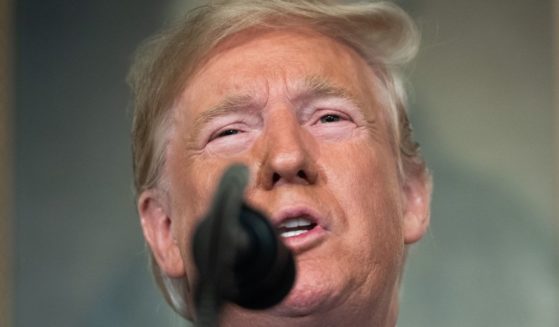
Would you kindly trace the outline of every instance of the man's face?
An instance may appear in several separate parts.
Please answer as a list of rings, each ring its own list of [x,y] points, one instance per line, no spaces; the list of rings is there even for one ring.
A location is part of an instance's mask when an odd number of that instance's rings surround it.
[[[403,262],[406,234],[406,193],[398,175],[395,152],[391,145],[384,98],[374,72],[354,50],[332,39],[306,30],[267,32],[246,32],[231,38],[217,48],[189,81],[173,112],[173,126],[170,130],[164,175],[170,199],[168,213],[171,233],[181,255],[173,267],[183,266],[191,284],[195,273],[191,252],[190,241],[195,227],[207,209],[222,172],[232,163],[243,163],[250,168],[251,178],[245,196],[246,202],[266,213],[276,227],[303,217],[303,226],[284,234],[283,241],[296,253],[297,275],[295,287],[283,303],[269,312],[273,315],[301,316],[324,313],[341,306],[348,306],[357,313],[361,307],[378,307],[388,309],[397,285],[397,281]],[[165,262],[160,261],[163,270],[167,271]]]

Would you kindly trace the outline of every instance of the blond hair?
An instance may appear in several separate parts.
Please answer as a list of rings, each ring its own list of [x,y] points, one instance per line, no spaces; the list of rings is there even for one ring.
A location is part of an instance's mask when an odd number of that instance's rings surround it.
[[[346,44],[358,52],[377,73],[388,99],[388,116],[398,160],[399,170],[403,178],[412,174],[429,175],[417,145],[412,139],[411,128],[406,112],[406,95],[398,68],[412,59],[416,53],[419,41],[417,29],[407,14],[396,5],[386,2],[374,2],[355,4],[338,4],[325,0],[231,0],[227,1],[212,1],[189,12],[183,20],[147,41],[138,51],[128,77],[135,101],[132,133],[134,181],[137,194],[149,189],[156,188],[161,179],[162,168],[165,164],[166,126],[174,103],[184,88],[187,81],[200,66],[211,50],[224,39],[249,28],[270,29],[280,29],[306,27]],[[152,267],[156,281],[171,306],[184,317],[190,317],[184,296],[188,290],[184,280],[170,278],[162,273],[152,256]]]

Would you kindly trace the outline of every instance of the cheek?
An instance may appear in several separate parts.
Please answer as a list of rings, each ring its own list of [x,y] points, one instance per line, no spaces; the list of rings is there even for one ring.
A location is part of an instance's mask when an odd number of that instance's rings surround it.
[[[198,167],[195,163],[186,167],[177,170],[173,173],[169,174],[171,178],[170,195],[172,202],[171,207],[173,218],[177,220],[181,226],[183,230],[188,230],[193,228],[206,213],[209,207],[219,179],[218,178],[222,173],[226,166],[224,165],[212,164],[204,165],[204,167]]]
[[[185,259],[190,262],[190,241],[198,223],[206,213],[211,202],[212,196],[217,185],[218,179],[216,176],[220,176],[227,165],[216,163],[207,163],[202,166],[197,161],[182,154],[177,155],[170,152],[167,157],[166,173],[168,184],[168,191],[171,201],[170,206],[171,210],[172,228],[173,235],[178,243]]]
[[[174,158],[167,161],[167,175],[169,178],[169,192],[171,200],[171,205],[172,232],[181,253],[187,274],[187,280],[191,287],[197,273],[195,266],[193,262],[191,241],[197,225],[206,213],[210,204],[217,182],[216,176],[220,176],[225,167],[215,163],[202,167],[198,164],[187,159],[177,160]]]
[[[347,215],[348,225],[355,233],[360,233],[359,237],[388,241],[393,240],[399,242],[401,235],[402,214],[401,203],[401,194],[398,179],[396,163],[390,150],[380,147],[375,147],[365,144],[346,144],[336,155],[332,155],[330,159],[330,175],[328,179],[332,191],[336,193],[341,206]]]

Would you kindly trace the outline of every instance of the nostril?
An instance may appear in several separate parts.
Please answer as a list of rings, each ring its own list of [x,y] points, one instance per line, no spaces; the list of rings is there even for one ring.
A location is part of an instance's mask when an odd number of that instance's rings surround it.
[[[285,174],[285,175],[281,173],[275,172],[272,174],[271,181],[272,185],[276,185],[280,180],[284,179],[289,183],[297,183],[303,181],[307,181],[308,183],[308,176],[305,170],[299,170],[295,175],[291,174]]]
[[[272,180],[273,184],[277,183],[280,179],[281,178],[279,174],[278,173],[274,173],[272,177]]]

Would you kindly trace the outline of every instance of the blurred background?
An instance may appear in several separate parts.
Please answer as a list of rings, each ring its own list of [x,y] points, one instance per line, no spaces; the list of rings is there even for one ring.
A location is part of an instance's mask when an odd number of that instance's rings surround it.
[[[146,252],[134,206],[130,152],[130,96],[124,80],[135,47],[163,24],[183,14],[184,10],[202,1],[97,0],[93,1],[35,0],[0,0],[0,258],[0,327],[55,326],[185,326],[184,322],[170,311],[151,280]],[[556,133],[558,60],[559,0],[503,1],[399,0],[400,4],[415,18],[424,38],[417,60],[406,69],[410,84],[410,111],[416,134],[435,177],[431,230],[421,244],[411,249],[402,293],[399,327],[524,326],[559,327],[559,219],[557,213],[557,153],[559,138]]]

